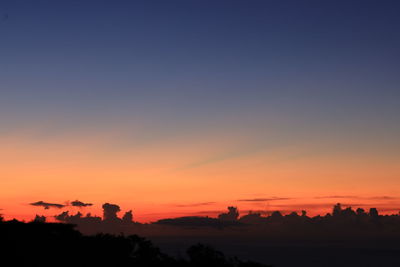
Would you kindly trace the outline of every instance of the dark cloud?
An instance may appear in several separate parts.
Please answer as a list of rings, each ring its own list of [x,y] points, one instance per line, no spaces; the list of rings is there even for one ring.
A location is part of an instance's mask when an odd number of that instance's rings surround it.
[[[130,211],[125,212],[124,216],[122,217],[122,221],[126,223],[132,223],[133,221],[133,215],[132,210],[128,210]]]
[[[277,197],[274,197],[270,198],[260,198],[244,199],[240,199],[236,201],[245,202],[259,202],[276,201],[287,200],[291,200],[294,198],[287,198]]]
[[[36,215],[33,221],[36,222],[42,222],[42,223],[46,222],[46,218],[47,217],[43,216]]]
[[[66,205],[55,203],[51,203],[40,201],[36,201],[38,202],[28,203],[33,206],[37,206],[44,207],[44,209],[55,208],[64,208]]]
[[[174,205],[177,207],[190,207],[205,206],[214,204],[217,202],[203,202],[199,203],[185,204]]]
[[[218,215],[218,219],[222,220],[223,221],[236,221],[239,217],[239,212],[237,208],[238,207],[230,206],[228,208],[228,212],[226,213],[222,213]]]
[[[72,202],[71,201],[71,205],[77,207],[84,207],[91,206],[94,204],[90,203],[85,203],[78,200],[76,200]]]
[[[119,220],[118,216],[117,218],[117,213],[121,210],[119,206],[115,204],[106,203],[102,205],[103,211],[103,219],[107,221],[110,221]]]
[[[327,208],[332,207],[332,203],[301,203],[299,204],[276,204],[272,206],[275,208],[283,208],[288,210],[293,209],[314,209]],[[351,206],[353,207],[358,206],[371,206],[367,204],[357,203],[342,203],[342,206],[348,207]]]

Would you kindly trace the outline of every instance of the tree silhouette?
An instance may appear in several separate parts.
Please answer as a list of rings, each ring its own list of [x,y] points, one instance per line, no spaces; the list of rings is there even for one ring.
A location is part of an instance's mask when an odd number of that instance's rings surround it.
[[[147,239],[135,235],[125,236],[121,235],[101,234],[86,236],[75,230],[73,225],[67,224],[38,222],[24,223],[14,220],[12,221],[0,221],[0,236],[4,245],[1,251],[3,262],[9,262],[12,266],[63,267],[80,266],[84,267],[93,266],[145,267],[150,266],[158,267],[179,266],[185,267],[198,266],[227,266],[231,267],[240,266],[266,266],[264,265],[247,265],[252,263],[238,260],[226,259],[222,253],[204,245],[199,244],[189,248],[187,252],[190,260],[176,259],[164,254]]]

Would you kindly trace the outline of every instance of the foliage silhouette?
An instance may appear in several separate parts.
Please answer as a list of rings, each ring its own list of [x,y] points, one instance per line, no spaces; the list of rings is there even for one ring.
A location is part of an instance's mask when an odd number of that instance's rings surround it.
[[[89,236],[84,235],[74,229],[74,225],[58,223],[48,223],[36,221],[26,223],[13,220],[13,221],[0,221],[0,235],[3,246],[1,251],[3,263],[8,261],[11,266],[33,266],[37,267],[58,266],[95,266],[99,267],[104,266],[156,266],[164,267],[171,266],[183,267],[200,266],[225,266],[229,267],[260,266],[267,266],[251,262],[244,262],[234,258],[227,258],[221,253],[208,246],[198,244],[187,249],[189,260],[173,258],[163,253],[148,240],[136,235],[126,236],[122,235],[100,234]]]

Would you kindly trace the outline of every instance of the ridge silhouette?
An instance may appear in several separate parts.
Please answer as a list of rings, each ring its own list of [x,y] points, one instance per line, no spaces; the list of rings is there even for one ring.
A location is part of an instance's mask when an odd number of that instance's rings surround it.
[[[86,236],[74,229],[75,225],[59,223],[45,223],[38,220],[28,223],[20,222],[16,220],[4,221],[0,216],[0,234],[2,243],[1,256],[2,263],[7,263],[11,266],[32,266],[36,267],[59,266],[117,266],[121,267],[128,266],[156,266],[179,266],[183,267],[202,266],[251,267],[261,267],[266,265],[227,257],[222,253],[209,246],[199,244],[189,247],[186,258],[174,258],[163,253],[148,240],[136,235],[125,236],[121,235],[101,234]]]
[[[249,212],[242,216],[237,207],[229,206],[227,211],[214,218],[198,216],[192,216],[162,219],[152,223],[140,223],[135,221],[132,210],[119,214],[122,210],[117,204],[105,203],[103,207],[103,217],[78,212],[74,214],[65,211],[53,217],[60,223],[46,223],[46,216],[37,215],[31,223],[23,223],[16,220],[6,221],[0,216],[1,238],[7,249],[1,250],[8,260],[12,256],[16,262],[15,266],[49,266],[55,262],[60,266],[223,266],[267,266],[251,262],[240,261],[235,256],[277,266],[346,266],[400,266],[400,214],[380,215],[376,208],[371,208],[367,211],[361,208],[354,209],[350,207],[343,208],[340,202],[333,206],[331,213],[309,217],[306,211],[283,214],[277,210],[266,216],[258,212]],[[145,254],[135,255],[141,246],[145,246],[140,251]],[[211,248],[216,246],[228,256]],[[81,256],[87,260],[80,261]],[[21,258],[17,255],[28,255]],[[156,248],[153,243],[162,249]]]

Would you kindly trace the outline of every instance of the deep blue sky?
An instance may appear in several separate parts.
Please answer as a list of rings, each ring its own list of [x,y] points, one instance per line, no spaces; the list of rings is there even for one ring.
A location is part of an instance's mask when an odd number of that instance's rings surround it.
[[[384,136],[397,134],[399,118],[400,44],[400,3],[396,1],[145,1],[13,1],[0,2],[0,118],[5,126],[2,131],[18,131],[25,127],[34,127],[39,132],[66,131],[90,125],[97,131],[149,122],[153,131],[174,135],[185,129],[214,128],[230,126],[248,130],[250,134],[264,138],[262,129],[278,127],[277,131],[299,132],[340,130],[344,127],[359,127],[362,133],[380,130]]]

